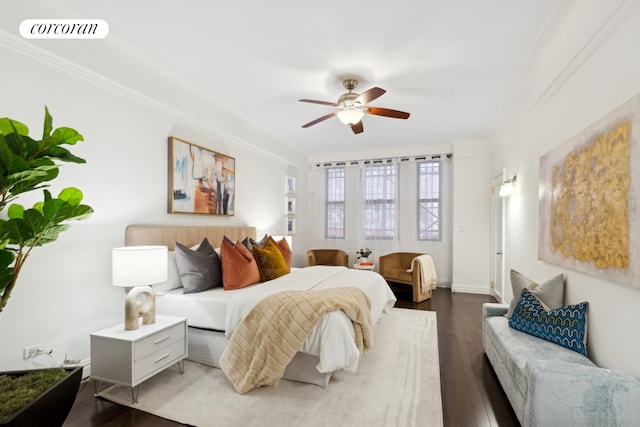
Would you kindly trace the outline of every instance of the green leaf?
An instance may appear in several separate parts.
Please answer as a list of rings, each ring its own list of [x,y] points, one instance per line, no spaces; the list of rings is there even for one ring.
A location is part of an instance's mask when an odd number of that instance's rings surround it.
[[[51,115],[50,114],[47,106],[45,106],[45,116],[43,130],[43,134],[42,141],[49,139],[53,128],[53,120]]]
[[[51,199],[45,201],[42,211],[43,216],[46,223],[52,223],[56,224],[60,222],[64,221],[71,217],[73,212],[73,207],[68,203],[62,200],[58,199]]]
[[[42,151],[42,155],[49,156],[66,162],[81,163],[86,163],[85,159],[73,155],[70,151],[63,147],[57,146],[52,146]]]
[[[44,220],[43,214],[39,211],[35,209],[29,209],[24,212],[23,221],[24,225],[31,230],[34,235],[41,233],[46,227]]]
[[[84,139],[82,135],[74,129],[66,127],[60,127],[53,132],[52,137],[52,141],[53,145],[68,144],[73,145],[80,141],[83,141]]]
[[[7,210],[7,214],[10,219],[15,218],[22,218],[24,217],[24,213],[25,211],[23,206],[19,204],[11,204]]]
[[[5,287],[16,277],[11,266],[13,264],[15,257],[14,252],[3,248],[0,252],[0,292],[4,291]]]
[[[86,205],[79,205],[73,209],[73,213],[71,218],[68,219],[79,220],[81,220],[89,218],[93,213],[94,212],[92,208],[90,206]]]
[[[74,207],[79,205],[83,198],[83,194],[82,191],[74,187],[68,187],[63,189],[58,196],[58,198],[67,202]]]
[[[28,135],[29,131],[28,127],[22,123],[18,121],[7,118],[0,118],[0,134],[7,135],[16,132],[21,135]]]
[[[10,244],[21,244],[28,241],[34,237],[32,230],[26,226],[22,218],[15,218],[9,219],[6,223],[6,230],[7,236]]]
[[[58,239],[60,233],[69,229],[71,225],[67,224],[59,224],[48,228],[41,234],[40,239],[37,245],[38,246],[54,242]]]

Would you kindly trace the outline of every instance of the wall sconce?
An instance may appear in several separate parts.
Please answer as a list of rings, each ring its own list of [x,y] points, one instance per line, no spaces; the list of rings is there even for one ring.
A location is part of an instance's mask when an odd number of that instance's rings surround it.
[[[166,246],[130,246],[112,249],[112,285],[122,287],[129,288],[125,302],[125,330],[134,330],[139,328],[139,316],[143,319],[143,324],[155,324],[155,294],[150,285],[166,281],[168,273],[168,254]],[[137,300],[138,295],[145,295],[145,300],[143,304]]]
[[[507,197],[514,193],[515,186],[517,179],[516,175],[515,175],[510,179],[504,180],[500,187],[499,194],[500,197]]]

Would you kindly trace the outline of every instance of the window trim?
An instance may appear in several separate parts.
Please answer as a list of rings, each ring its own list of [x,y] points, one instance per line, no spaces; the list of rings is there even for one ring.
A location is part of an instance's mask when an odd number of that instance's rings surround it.
[[[443,175],[442,160],[430,159],[417,162],[416,173],[417,187],[416,185],[417,195],[417,203],[416,224],[417,240],[426,242],[431,241],[442,241],[442,173]],[[420,196],[421,191],[421,165],[430,163],[438,163],[438,198],[426,198],[422,199]],[[437,201],[437,219],[438,229],[436,238],[422,238],[421,233],[434,232],[427,229],[421,230],[421,207],[422,203],[432,203]],[[437,174],[425,174],[434,176]],[[431,213],[434,210],[430,210]]]

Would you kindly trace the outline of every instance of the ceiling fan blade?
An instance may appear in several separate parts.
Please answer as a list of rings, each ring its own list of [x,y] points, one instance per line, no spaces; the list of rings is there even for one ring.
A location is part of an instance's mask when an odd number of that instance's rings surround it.
[[[366,104],[378,98],[386,92],[385,90],[378,87],[374,87],[359,95],[354,101],[354,103],[359,103],[362,105]]]
[[[358,134],[363,132],[363,125],[362,121],[360,121],[356,123],[350,126],[354,134]]]
[[[337,106],[338,104],[331,102],[315,100],[305,99],[299,99],[300,102],[304,102],[317,104],[333,106]]]
[[[307,128],[321,122],[330,118],[331,118],[337,114],[334,112],[328,114],[318,118],[302,126],[302,128]]]
[[[402,119],[407,119],[410,115],[410,113],[390,109],[375,107],[368,107],[363,110],[364,112],[370,114],[388,117]]]

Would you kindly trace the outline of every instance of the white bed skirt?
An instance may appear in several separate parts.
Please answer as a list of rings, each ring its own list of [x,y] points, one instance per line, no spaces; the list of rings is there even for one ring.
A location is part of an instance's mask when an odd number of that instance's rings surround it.
[[[223,331],[222,332],[190,327],[188,329],[188,355],[187,359],[200,363],[218,368],[220,369],[219,360],[227,344],[227,340]],[[318,385],[325,388],[328,386],[332,373],[320,373],[316,368],[319,362],[318,356],[310,355],[299,351],[286,368],[283,378],[296,381]]]

